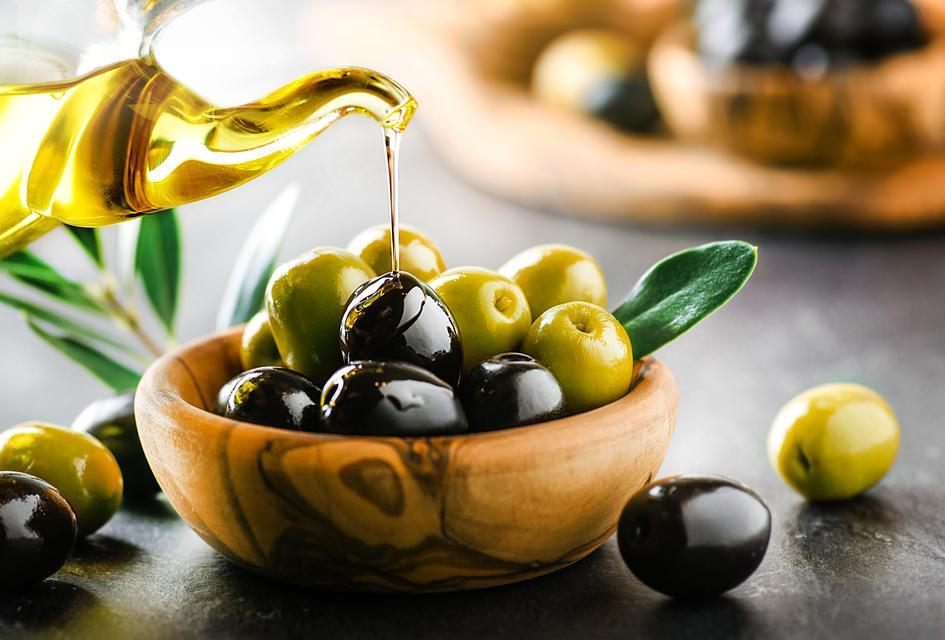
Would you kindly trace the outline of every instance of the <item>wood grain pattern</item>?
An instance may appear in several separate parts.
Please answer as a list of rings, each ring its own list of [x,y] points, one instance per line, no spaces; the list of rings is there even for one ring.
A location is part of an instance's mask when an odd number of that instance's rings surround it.
[[[710,144],[695,133],[705,124],[669,115],[682,140],[667,135],[647,137],[618,134],[604,123],[533,101],[521,79],[521,69],[501,69],[475,53],[476,47],[514,50],[515,39],[502,34],[505,22],[528,18],[520,13],[495,21],[494,40],[471,17],[479,3],[472,4],[462,18],[445,23],[439,15],[377,13],[376,21],[352,20],[349,8],[313,8],[312,25],[331,31],[338,50],[356,55],[360,63],[386,70],[411,90],[421,105],[418,119],[443,157],[464,177],[484,190],[529,206],[597,219],[660,225],[687,223],[718,225],[740,224],[806,230],[910,231],[945,225],[945,151],[941,147],[880,171],[857,168],[797,168],[766,165]],[[916,59],[905,57],[903,78],[876,86],[871,82],[861,87],[863,93],[912,91],[927,78],[926,95],[932,95],[945,81],[945,73],[928,74],[944,63],[941,42]],[[923,103],[917,116],[934,147],[940,143],[945,132],[933,123],[945,116],[945,93]],[[670,101],[681,110],[695,111],[706,101],[693,84],[689,93],[679,90]],[[866,112],[858,128],[869,131],[876,116]],[[538,31],[546,34],[561,27],[554,24]],[[526,23],[510,33],[529,31]],[[535,46],[518,54],[525,60]]]
[[[181,517],[216,550],[242,566],[280,580],[334,589],[424,592],[480,588],[528,579],[567,566],[592,552],[612,534],[624,502],[658,472],[673,429],[678,394],[671,373],[658,360],[644,360],[635,390],[619,401],[595,411],[541,425],[475,435],[432,438],[345,437],[287,431],[231,421],[204,410],[222,384],[239,371],[238,330],[212,337],[160,359],[146,374],[136,396],[136,412],[142,443],[160,485]]]
[[[686,22],[666,30],[651,52],[650,77],[664,118],[677,138],[716,145],[758,162],[786,165],[847,167],[854,169],[881,169],[897,166],[917,156],[941,150],[945,141],[945,42],[938,40],[921,50],[897,55],[873,65],[864,65],[814,78],[804,78],[792,71],[777,67],[728,66],[715,69],[706,66],[694,48],[695,32]]]

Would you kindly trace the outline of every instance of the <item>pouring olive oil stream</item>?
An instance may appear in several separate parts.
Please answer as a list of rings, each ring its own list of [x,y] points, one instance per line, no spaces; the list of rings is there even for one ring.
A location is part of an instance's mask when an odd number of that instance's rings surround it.
[[[400,135],[418,107],[413,97],[397,83],[378,73],[357,67],[322,70],[298,79],[253,102],[230,108],[210,103],[162,69],[152,52],[140,57],[114,63],[77,78],[36,84],[3,84],[9,80],[0,75],[0,138],[4,151],[0,158],[0,258],[17,250],[61,223],[89,227],[103,226],[198,200],[229,190],[277,166],[343,116],[355,113],[370,116],[384,128],[387,152],[392,229],[397,226],[397,154]],[[398,269],[397,232],[392,234],[392,265]]]

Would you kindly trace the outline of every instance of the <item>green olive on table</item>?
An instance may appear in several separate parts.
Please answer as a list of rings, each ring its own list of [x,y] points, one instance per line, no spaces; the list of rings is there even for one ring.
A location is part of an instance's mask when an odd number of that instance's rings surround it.
[[[321,246],[281,266],[274,274],[267,288],[266,304],[273,336],[283,361],[287,367],[305,375],[318,384],[323,384],[332,373],[342,365],[342,356],[339,344],[339,328],[348,299],[358,287],[375,276],[373,270],[359,257],[347,250]]]
[[[247,370],[264,366],[279,366],[283,364],[271,327],[267,310],[262,310],[250,319],[242,333],[240,349],[240,357],[243,368]]]
[[[420,231],[407,225],[400,225],[398,237],[400,242],[400,270],[408,272],[423,281],[428,281],[445,270],[445,263],[441,253],[432,240]],[[377,225],[360,232],[348,245],[348,250],[362,258],[378,275],[391,271],[391,251],[390,247],[391,233],[389,225]]]
[[[461,267],[448,270],[430,281],[430,285],[440,297],[452,314],[459,329],[464,351],[464,371],[469,371],[483,361],[495,355],[518,349],[532,322],[531,312],[525,294],[515,282],[493,271],[478,267]]]
[[[862,493],[880,481],[892,467],[898,452],[900,441],[899,423],[890,405],[877,392],[857,384],[836,383],[819,386],[805,391],[785,404],[774,419],[768,438],[768,451],[771,464],[787,484],[811,501],[832,501],[849,499]]]
[[[67,560],[75,544],[77,535],[76,519],[72,509],[57,489],[50,484],[32,475],[18,472],[2,471],[0,475],[0,588],[18,587],[41,581],[59,570]]]
[[[631,342],[624,327],[604,308],[585,302],[573,302],[553,307],[544,313],[533,323],[522,345],[522,351],[534,358],[553,373],[563,389],[569,411],[579,412],[597,408],[623,397],[628,391],[633,379],[633,358]]]
[[[37,422],[29,422],[12,428],[0,434],[0,471],[15,471],[36,476],[57,488],[75,512],[80,538],[89,535],[105,524],[117,511],[121,502],[123,490],[123,478],[118,464],[112,453],[93,436],[64,428]]]
[[[123,493],[127,499],[146,499],[152,497],[159,492],[160,488],[149,466],[139,439],[134,411],[134,393],[126,393],[96,401],[87,406],[75,419],[72,426],[74,430],[86,433],[96,438],[112,452],[121,470],[124,486]]]
[[[600,266],[589,254],[574,247],[558,244],[550,244],[532,247],[516,255],[499,269],[499,273],[516,282],[524,292],[530,306],[532,318],[536,319],[547,310],[556,305],[578,301],[588,302],[602,307],[606,305],[607,298],[606,283]]]

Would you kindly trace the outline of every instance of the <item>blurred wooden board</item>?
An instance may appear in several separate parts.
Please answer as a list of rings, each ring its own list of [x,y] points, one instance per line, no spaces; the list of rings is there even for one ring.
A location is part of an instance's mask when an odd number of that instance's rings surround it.
[[[419,120],[444,158],[472,184],[499,196],[530,206],[584,217],[647,224],[697,223],[829,230],[908,231],[945,225],[945,155],[923,157],[883,173],[861,173],[841,170],[789,169],[759,165],[714,149],[683,144],[666,137],[638,137],[618,133],[605,124],[535,102],[521,85],[485,77],[458,44],[456,34],[414,14],[393,13],[352,20],[344,9],[318,13],[321,30],[329,23],[338,43],[402,82],[420,100]]]

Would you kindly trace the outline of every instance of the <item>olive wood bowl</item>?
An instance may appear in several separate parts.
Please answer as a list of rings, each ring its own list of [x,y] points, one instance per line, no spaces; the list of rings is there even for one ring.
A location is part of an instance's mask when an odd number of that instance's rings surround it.
[[[911,232],[945,226],[945,145],[889,167],[787,166],[754,161],[719,144],[707,143],[684,115],[670,115],[682,137],[665,132],[652,136],[625,135],[594,119],[535,100],[529,93],[522,68],[563,25],[555,20],[558,3],[572,8],[579,0],[559,0],[547,4],[522,1],[486,3],[451,0],[443,6],[467,8],[448,20],[441,11],[372,10],[370,21],[355,5],[314,2],[304,25],[325,35],[324,44],[347,60],[391,74],[411,90],[421,105],[416,125],[424,129],[442,158],[476,187],[527,206],[594,219],[652,225],[695,223],[702,225],[747,225],[795,231]],[[896,83],[928,83],[929,101],[919,106],[929,143],[934,147],[945,137],[945,95],[934,88],[945,84],[945,72],[929,74],[945,60],[945,2],[924,0],[923,9],[940,34],[939,42],[913,56],[889,60],[904,73],[898,79],[888,66],[877,77],[890,84],[873,87],[872,75],[853,90],[863,94],[895,92]],[[651,12],[643,38],[655,38],[662,52],[675,41],[662,39],[680,18],[671,11],[674,0],[611,0],[633,9],[626,16],[643,16],[645,7],[669,8]],[[680,90],[674,104],[681,111],[698,112],[705,96],[690,99]],[[903,113],[895,113],[876,129],[884,131],[915,112],[911,107]],[[494,8],[496,16],[477,27],[477,9],[484,4]],[[503,13],[508,4],[521,10]],[[509,60],[506,66],[491,59]]]
[[[543,424],[479,434],[430,438],[352,437],[290,431],[234,421],[210,412],[219,388],[239,371],[239,329],[198,341],[158,360],[139,384],[135,404],[140,440],[159,484],[177,512],[203,540],[234,563],[264,575],[291,583],[341,590],[419,592],[465,590],[512,583],[555,571],[587,556],[614,533],[621,510],[630,496],[654,477],[661,464],[673,430],[677,405],[677,388],[670,370],[651,357],[639,363],[636,386],[624,398],[597,410]]]
[[[846,167],[865,169],[883,169],[942,148],[945,141],[945,41],[937,38],[921,49],[892,56],[877,63],[857,65],[842,71],[829,71],[816,78],[806,78],[782,66],[706,65],[694,47],[695,31],[688,23],[681,23],[663,33],[650,53],[650,78],[664,120],[679,140],[714,144],[760,162],[785,165]]]

